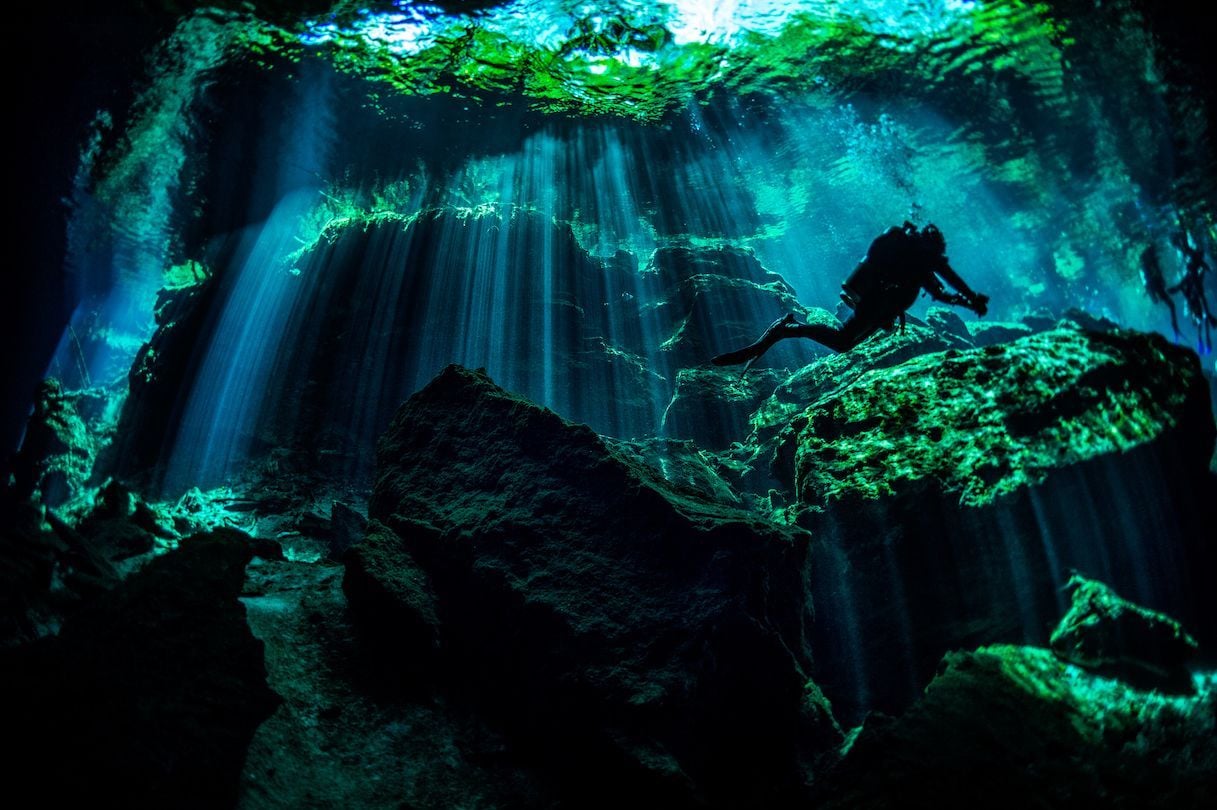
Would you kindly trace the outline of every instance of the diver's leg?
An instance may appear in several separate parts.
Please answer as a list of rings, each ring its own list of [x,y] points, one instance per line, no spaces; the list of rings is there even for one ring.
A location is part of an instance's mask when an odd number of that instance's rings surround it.
[[[851,349],[879,328],[879,324],[874,324],[868,319],[859,317],[855,314],[838,329],[817,324],[802,324],[789,327],[790,336],[809,338],[837,352],[843,352]]]
[[[1173,332],[1176,343],[1178,342],[1180,335],[1177,319],[1176,308],[1171,298],[1167,297],[1164,300],[1170,310]]]
[[[711,361],[715,366],[736,365],[746,363],[756,359],[763,355],[770,348],[783,338],[793,336],[786,333],[784,329],[770,329],[762,337],[753,343],[743,348],[716,356]]]

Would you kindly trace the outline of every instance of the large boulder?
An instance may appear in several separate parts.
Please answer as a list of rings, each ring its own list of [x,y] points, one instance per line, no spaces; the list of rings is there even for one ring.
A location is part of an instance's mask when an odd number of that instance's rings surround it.
[[[1155,442],[1173,443],[1192,461],[1208,454],[1217,432],[1208,413],[1207,391],[1194,356],[1169,344],[1159,336],[1127,332],[1107,333],[1062,329],[983,349],[920,357],[887,372],[838,385],[795,419],[793,484],[802,503],[893,497],[908,499],[933,491],[952,496],[965,506],[983,506],[1004,495],[1042,483],[1050,472],[1110,454],[1124,453]]]
[[[810,403],[861,378],[870,372],[897,366],[912,358],[953,349],[966,349],[971,345],[948,331],[910,323],[903,328],[888,331],[882,330],[847,352],[829,354],[786,375],[749,417],[749,432],[734,454],[738,462],[738,477],[746,488],[762,491],[776,485],[789,489],[790,474],[773,476],[776,467],[789,466],[790,458],[777,452],[784,446],[781,438]]]
[[[1090,673],[1061,661],[1045,649],[1002,645],[948,655],[921,699],[897,720],[872,715],[844,748],[843,760],[817,784],[820,808],[926,807],[1045,807],[1100,806],[1139,808],[1208,807],[1217,789],[1217,735],[1217,680],[1210,674],[1199,680],[1197,695],[1186,698],[1144,691]]]
[[[818,658],[851,674],[824,687],[843,716],[870,706],[896,712],[914,698],[944,651],[998,641],[1046,644],[1049,631],[1066,607],[1061,591],[1071,569],[1102,579],[1150,607],[1177,615],[1204,641],[1213,636],[1217,606],[1204,578],[1216,563],[1211,527],[1214,480],[1207,469],[1216,431],[1196,356],[1158,336],[1122,331],[1092,332],[1069,327],[982,349],[924,355],[826,385],[780,435],[775,474],[798,498],[791,515],[816,535],[812,576],[818,607],[815,640]]]
[[[376,606],[410,618],[399,632],[391,621],[364,623],[386,645],[408,645],[418,658],[430,655],[430,593],[438,619],[435,681],[505,725],[519,751],[551,764],[571,802],[604,804],[614,797],[662,796],[671,802],[734,805],[786,801],[801,794],[804,777],[797,754],[823,751],[838,735],[828,704],[809,681],[812,662],[806,633],[811,617],[806,584],[807,543],[803,533],[769,526],[646,463],[647,448],[616,444],[499,388],[483,373],[451,366],[402,406],[379,445],[379,470],[369,516],[385,527],[348,552],[347,592],[357,616]]]
[[[17,784],[53,803],[112,803],[124,806],[201,807],[235,804],[244,754],[256,727],[272,713],[279,699],[267,686],[261,643],[251,635],[239,597],[250,552],[247,545],[229,536],[197,535],[183,542],[179,549],[155,559],[121,585],[100,596],[66,622],[59,636],[9,652],[1,663],[7,732],[22,743],[15,751]]]
[[[1173,618],[1122,599],[1104,583],[1075,574],[1067,584],[1072,592],[1072,605],[1050,637],[1051,649],[1063,660],[1098,671],[1118,674],[1128,679],[1154,686],[1186,692],[1193,688],[1189,665],[1196,656],[1199,644]]]

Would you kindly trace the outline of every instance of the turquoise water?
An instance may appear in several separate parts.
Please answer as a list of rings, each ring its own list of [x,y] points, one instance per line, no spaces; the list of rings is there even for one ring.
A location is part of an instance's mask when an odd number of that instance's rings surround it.
[[[197,260],[220,278],[224,303],[200,338],[192,383],[176,404],[183,429],[161,449],[168,489],[218,482],[240,470],[254,448],[301,429],[288,414],[292,378],[315,370],[316,342],[341,333],[341,361],[356,372],[325,400],[327,446],[352,472],[367,469],[375,436],[394,406],[449,361],[486,367],[499,381],[607,434],[629,437],[663,433],[663,416],[682,365],[654,250],[683,246],[743,250],[791,285],[802,305],[834,310],[839,283],[877,233],[906,219],[942,227],[952,263],[972,286],[992,296],[991,321],[1077,306],[1135,328],[1169,330],[1168,314],[1141,290],[1139,256],[1145,244],[1157,244],[1168,281],[1183,271],[1170,237],[1183,226],[1203,248],[1214,239],[1202,128],[1171,103],[1161,55],[1130,6],[1099,19],[1017,2],[617,3],[516,2],[460,13],[401,2],[271,23],[250,15],[204,10],[186,18],[154,55],[134,109],[99,113],[96,138],[83,145],[70,232],[70,265],[85,295],[51,371],[120,390],[136,350],[153,331],[152,308],[167,269]],[[762,327],[781,312],[760,304],[729,315]],[[316,323],[351,299],[360,303],[318,332]],[[778,359],[788,367],[817,355],[809,345]],[[1185,321],[1181,341],[1195,341],[1195,329]]]

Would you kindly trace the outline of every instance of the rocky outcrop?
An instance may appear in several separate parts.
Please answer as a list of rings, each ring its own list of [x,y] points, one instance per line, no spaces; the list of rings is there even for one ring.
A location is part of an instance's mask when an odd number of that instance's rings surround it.
[[[765,398],[771,394],[785,375],[777,369],[754,369],[743,375],[739,369],[707,367],[681,368],[677,373],[674,390],[663,416],[662,429],[665,435],[691,439],[704,449],[725,449],[747,434],[750,416]]]
[[[885,374],[838,385],[794,420],[794,487],[803,503],[889,497],[916,497],[929,490],[956,496],[963,506],[982,506],[1017,490],[1041,483],[1051,471],[1158,441],[1173,442],[1184,455],[1208,454],[1215,434],[1197,364],[1187,354],[1156,336],[1132,333],[1101,333],[1064,329],[981,350],[929,356],[907,362]]]
[[[1205,807],[1212,800],[1217,762],[1217,680],[1211,674],[1198,681],[1198,694],[1189,698],[1172,697],[1096,676],[1057,659],[1048,650],[1029,647],[996,646],[948,655],[922,698],[897,720],[874,715],[852,736],[838,765],[817,785],[818,806],[830,808],[1024,806],[1063,807],[1081,804],[1152,808]]]
[[[1051,636],[1050,645],[1056,655],[1066,661],[1103,673],[1114,673],[1136,683],[1183,692],[1191,691],[1193,685],[1189,665],[1196,656],[1198,644],[1177,621],[1168,616],[1121,599],[1113,590],[1102,582],[1075,575],[1067,583],[1072,592],[1071,607]]]
[[[543,771],[525,769],[502,735],[480,719],[475,708],[426,693],[404,700],[399,668],[386,666],[385,648],[364,646],[364,633],[356,633],[342,588],[343,567],[329,563],[272,562],[254,559],[248,568],[244,599],[252,632],[264,642],[269,684],[284,701],[253,736],[242,769],[241,810],[278,810],[285,807],[418,808],[492,807],[555,807],[557,803]],[[399,663],[406,666],[409,651],[402,645]]]
[[[29,778],[29,788],[51,803],[110,801],[126,806],[213,806],[234,804],[246,747],[257,726],[273,712],[278,699],[267,686],[261,643],[250,634],[239,599],[249,547],[233,538],[199,535],[182,542],[181,548],[158,558],[70,619],[58,637],[8,653],[3,664],[6,732],[23,743],[15,752],[18,787]]]
[[[971,337],[971,342],[976,346],[988,346],[1011,342],[1037,333],[1037,329],[1020,322],[998,322],[982,320],[970,323],[968,327]]]
[[[83,394],[66,392],[58,380],[51,378],[41,382],[35,394],[34,409],[27,424],[25,436],[20,450],[13,459],[12,496],[18,500],[36,497],[38,501],[52,507],[58,506],[68,499],[89,476],[97,449],[97,438],[91,435],[77,407]]]
[[[831,392],[858,380],[869,372],[892,367],[918,356],[953,349],[963,349],[970,346],[959,337],[930,327],[909,324],[904,328],[887,332],[881,331],[850,351],[827,355],[786,375],[769,396],[763,400],[749,418],[750,432],[733,452],[735,477],[744,488],[762,492],[777,485],[792,492],[789,472],[782,473],[780,468],[788,468],[791,461],[789,454],[780,454],[785,443],[780,439],[809,404]]]
[[[808,756],[831,745],[838,735],[826,700],[809,682],[812,664],[806,633],[811,609],[805,586],[806,538],[796,531],[778,529],[675,480],[642,461],[646,453],[615,444],[497,387],[483,374],[451,366],[402,407],[379,445],[379,471],[369,514],[383,526],[349,552],[345,587],[356,615],[402,616],[404,621],[364,622],[380,643],[425,660],[434,637],[433,679],[457,699],[475,704],[507,729],[516,750],[553,768],[570,803],[602,805],[627,796],[665,797],[667,803],[728,805],[790,801],[803,791],[799,751]]]
[[[1070,328],[1051,331],[998,346],[917,356],[886,369],[857,373],[848,357],[828,359],[800,373],[823,383],[777,439],[775,476],[799,501],[787,511],[821,541],[813,546],[812,587],[821,615],[850,616],[850,621],[816,621],[816,654],[853,673],[843,684],[824,684],[840,713],[851,717],[849,707],[876,706],[893,712],[908,704],[947,650],[993,642],[1047,642],[1047,632],[1065,608],[1060,591],[1071,568],[1099,577],[1156,608],[1182,617],[1203,641],[1214,633],[1215,605],[1199,571],[1212,570],[1216,556],[1211,537],[1212,478],[1206,470],[1216,433],[1196,357],[1155,335]],[[823,367],[835,361],[844,372],[836,383]],[[782,404],[777,393],[766,406]],[[896,671],[915,673],[902,681]]]
[[[195,357],[206,331],[211,307],[219,290],[219,280],[196,263],[188,263],[188,271],[166,278],[167,285],[158,291],[155,312],[156,331],[138,351],[128,377],[128,392],[123,404],[113,442],[100,453],[93,475],[95,482],[113,476],[145,484],[154,481],[159,465],[164,463],[163,454],[169,450],[176,435],[181,405],[192,387]]]
[[[86,538],[65,522],[43,508],[28,501],[9,502],[0,505],[0,648],[27,643],[58,632],[64,618],[80,607],[82,602],[105,591],[118,581],[119,576],[113,564]]]

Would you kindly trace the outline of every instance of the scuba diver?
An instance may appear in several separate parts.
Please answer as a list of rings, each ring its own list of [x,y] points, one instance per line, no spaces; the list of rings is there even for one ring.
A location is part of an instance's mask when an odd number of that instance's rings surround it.
[[[1185,273],[1179,283],[1167,289],[1167,293],[1182,292],[1185,312],[1197,326],[1198,334],[1198,353],[1202,355],[1212,353],[1211,327],[1217,326],[1217,319],[1209,309],[1204,290],[1204,275],[1209,268],[1204,259],[1203,250],[1198,246],[1192,247],[1186,233],[1179,233],[1173,243],[1184,256],[1186,263]]]
[[[902,226],[890,228],[872,242],[866,255],[842,285],[841,299],[853,312],[839,328],[797,322],[792,312],[772,324],[756,342],[741,349],[714,357],[712,363],[719,366],[746,363],[744,372],[773,345],[785,338],[807,337],[841,353],[852,348],[881,328],[893,329],[898,319],[903,329],[906,318],[905,313],[923,290],[936,301],[968,308],[982,316],[986,314],[989,297],[973,292],[951,267],[945,254],[945,238],[933,223],[920,230],[907,220]],[[947,293],[943,281],[956,291]]]
[[[1180,335],[1177,319],[1176,308],[1166,284],[1165,278],[1160,264],[1156,247],[1150,243],[1141,254],[1141,277],[1146,291],[1153,303],[1165,303],[1170,309],[1173,332],[1177,342]]]

